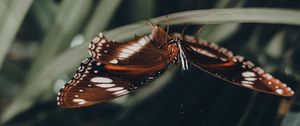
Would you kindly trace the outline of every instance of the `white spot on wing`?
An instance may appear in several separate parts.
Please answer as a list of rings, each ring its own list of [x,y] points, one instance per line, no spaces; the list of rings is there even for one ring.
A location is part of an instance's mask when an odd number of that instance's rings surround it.
[[[129,58],[127,57],[131,56],[131,54],[125,53],[120,53],[118,57],[123,58]]]
[[[94,85],[102,88],[108,88],[116,86],[115,84],[98,84]]]
[[[284,82],[282,86],[284,87],[288,87],[287,86]],[[275,81],[278,83],[280,82]]]
[[[150,41],[148,37],[144,37],[140,39],[137,42],[127,46],[121,50],[120,51],[119,56],[118,54],[118,58],[122,60],[122,59],[127,58],[131,56],[136,52],[140,50],[145,45]]]
[[[93,56],[92,52],[90,50],[88,51],[90,56]]]
[[[256,67],[252,69],[259,74],[263,74],[264,73],[264,69],[263,71],[260,67]]]
[[[240,62],[243,62],[244,58],[244,57],[238,55],[234,57]]]
[[[258,79],[256,78],[248,77],[244,79],[248,81],[254,81]]]
[[[254,72],[248,71],[246,71],[242,73],[242,76],[245,77],[252,77],[256,76]]]
[[[95,37],[92,42],[95,43],[96,43],[101,39],[99,37]]]
[[[139,48],[141,48],[141,45],[137,43],[134,43],[131,45]]]
[[[124,92],[117,95],[119,96],[124,95],[129,93],[129,91]]]
[[[115,87],[106,89],[108,91],[116,91],[123,90],[125,88],[123,87]]]
[[[85,104],[87,102],[83,99],[73,99],[72,101],[77,103],[81,105],[81,104]]]
[[[264,77],[269,80],[273,78],[273,76],[269,74],[263,74],[263,78]]]
[[[198,52],[209,57],[216,58],[217,58],[217,56],[205,50],[199,50],[198,48],[197,52]]]
[[[115,64],[119,63],[118,62],[118,60],[116,59],[114,59],[110,61],[110,63]]]
[[[147,44],[147,42],[146,38],[143,38],[139,40],[138,43],[142,46],[146,44]]]
[[[98,33],[99,37],[103,38],[103,36],[104,38],[103,33],[99,33],[99,35]]]
[[[283,90],[281,89],[276,89],[276,93],[280,94],[280,96],[283,92]]]
[[[99,42],[101,43],[105,43],[106,41],[107,40],[103,39]]]
[[[191,46],[192,49],[197,52],[206,56],[213,58],[217,58],[217,56],[205,50],[198,48],[194,48],[196,47]]]
[[[136,51],[139,51],[140,49],[140,47],[132,46],[127,46],[126,48]]]
[[[255,88],[251,85],[247,84],[241,84],[244,86],[250,88]]]
[[[127,53],[131,54],[135,52],[135,51],[125,48],[124,48],[120,51],[123,53]]]
[[[113,82],[113,80],[109,78],[103,77],[95,77],[91,79],[92,82],[97,83],[109,83]]]
[[[241,81],[243,85],[244,84],[255,84],[253,82],[249,81]]]
[[[128,92],[127,90],[119,90],[121,91],[117,91],[112,94],[116,95],[120,95],[125,93],[125,92],[129,93]]]

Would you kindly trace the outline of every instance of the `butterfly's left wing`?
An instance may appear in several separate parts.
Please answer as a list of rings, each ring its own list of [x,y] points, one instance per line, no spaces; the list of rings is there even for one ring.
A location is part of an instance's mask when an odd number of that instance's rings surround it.
[[[148,83],[167,70],[175,61],[175,57],[177,56],[178,50],[176,45],[169,45],[159,48],[160,44],[165,42],[164,37],[164,31],[158,27],[154,27],[152,34],[136,38],[123,43],[117,43],[112,41],[108,41],[102,34],[98,35],[90,44],[89,51],[92,57],[84,61],[83,61],[72,80],[65,85],[60,91],[57,100],[58,105],[67,108],[75,108],[88,106],[110,100],[126,94]]]
[[[160,46],[167,42],[167,41],[170,36],[166,34],[164,30],[158,26],[154,25],[153,30],[151,34],[139,37],[135,37],[135,38],[124,42],[120,42],[110,41],[102,34],[97,35],[94,39],[90,44],[89,48],[89,52],[92,58],[106,64],[111,64],[111,65],[127,67],[128,68],[133,67],[137,68],[138,67],[142,68],[149,67],[162,62],[168,62],[173,61],[177,53],[178,53],[177,46],[172,44],[170,45]]]
[[[59,92],[57,99],[57,104],[62,107],[67,108],[75,108],[88,106],[103,102],[125,95],[146,84],[153,80],[167,69],[167,64],[162,63],[151,68],[145,68],[143,72],[137,72],[125,70],[111,70],[109,66],[93,59],[89,58],[82,62],[75,75]]]
[[[269,74],[264,72],[261,68],[254,65],[251,61],[247,60],[240,56],[234,56],[232,52],[224,48],[219,46],[212,43],[208,43],[204,41],[196,39],[191,36],[182,36],[179,34],[174,34],[175,37],[180,38],[183,42],[184,46],[183,47],[189,61],[190,62],[197,67],[217,77],[237,85],[259,91],[272,94],[284,96],[292,96],[294,93],[287,85],[282,82]]]

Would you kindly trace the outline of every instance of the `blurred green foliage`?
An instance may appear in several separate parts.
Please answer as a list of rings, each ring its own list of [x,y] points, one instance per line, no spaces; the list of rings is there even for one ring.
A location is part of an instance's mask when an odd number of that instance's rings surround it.
[[[256,92],[233,86],[228,86],[226,82],[216,79],[196,69],[184,71],[172,69],[150,85],[128,96],[119,98],[114,101],[86,108],[69,110],[56,107],[56,92],[73,74],[82,59],[88,57],[87,48],[88,43],[98,32],[104,32],[108,38],[122,41],[132,38],[135,34],[140,35],[149,33],[151,29],[144,20],[148,19],[162,25],[166,25],[166,19],[164,15],[168,15],[171,25],[187,24],[191,25],[208,24],[197,34],[191,30],[193,35],[222,45],[232,50],[237,54],[244,55],[278,77],[283,81],[291,84],[297,92],[300,79],[300,69],[299,64],[300,42],[300,0],[269,0],[265,1],[255,0],[191,0],[187,1],[181,0],[165,1],[151,0],[15,0],[1,0],[0,6],[0,100],[1,124],[6,125],[175,125],[194,125],[217,126],[221,125],[258,126],[274,125],[293,126],[299,126],[299,99],[297,95],[292,98],[283,98]],[[173,30],[170,32],[182,32]]]

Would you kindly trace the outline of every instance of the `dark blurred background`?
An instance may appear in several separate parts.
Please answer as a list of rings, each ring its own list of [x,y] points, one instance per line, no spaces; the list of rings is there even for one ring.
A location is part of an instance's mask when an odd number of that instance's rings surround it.
[[[42,80],[54,76],[51,72],[43,78],[36,78],[41,70],[48,67],[48,63],[66,51],[76,48],[83,42],[89,42],[99,32],[108,30],[139,21],[176,12],[191,10],[223,8],[247,8],[252,7],[271,8],[292,9],[300,11],[300,0],[161,0],[0,0],[0,102],[1,124],[9,126],[27,125],[48,126],[60,125],[87,126],[132,126],[136,125],[147,126],[234,126],[300,126],[300,100],[298,96],[300,77],[300,27],[295,25],[251,23],[243,24],[233,23],[208,25],[198,34],[187,29],[187,33],[209,41],[217,43],[231,50],[236,54],[245,56],[290,86],[296,92],[295,96],[289,98],[270,95],[231,85],[230,83],[220,80],[194,68],[188,71],[182,71],[178,69],[172,69],[148,86],[134,93],[109,102],[81,109],[67,109],[59,108],[56,104],[56,95],[61,86],[72,77],[76,68],[60,75],[50,82],[51,86],[31,85],[33,81],[37,79]],[[81,62],[75,62],[71,64],[77,67]],[[172,32],[176,32],[174,25]],[[58,68],[62,66],[57,64]]]

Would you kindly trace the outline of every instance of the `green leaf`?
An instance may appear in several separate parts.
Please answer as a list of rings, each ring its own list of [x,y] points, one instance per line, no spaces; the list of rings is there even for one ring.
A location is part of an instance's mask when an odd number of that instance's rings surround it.
[[[89,40],[93,38],[97,33],[105,29],[110,22],[114,14],[122,1],[123,0],[101,0],[98,4],[96,10],[93,15],[91,20],[89,21],[87,26],[84,31],[84,35],[87,40]]]
[[[3,60],[5,59],[7,52],[10,47],[11,43],[13,42],[14,38],[17,33],[20,26],[27,12],[31,5],[32,1],[33,0],[12,0],[10,1],[0,1],[0,69],[2,66]]]

